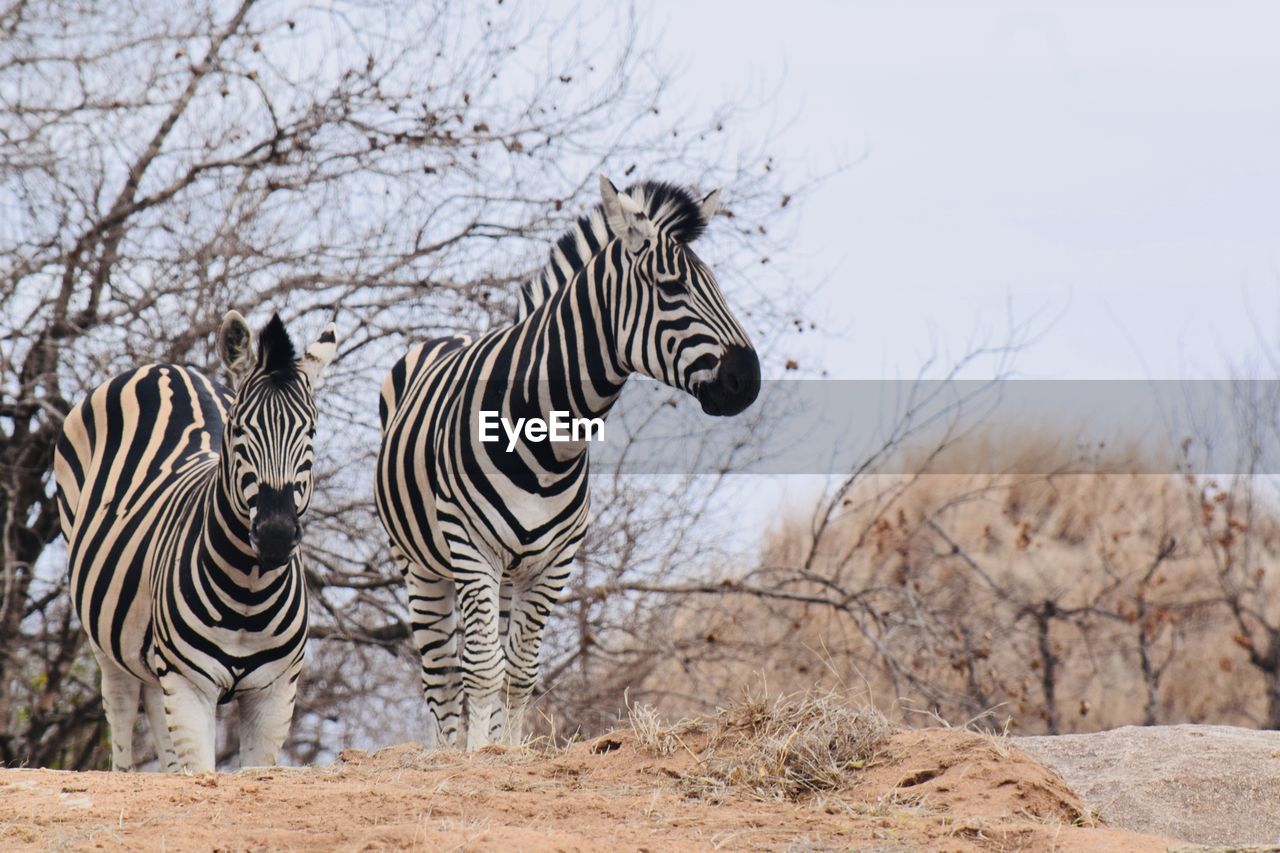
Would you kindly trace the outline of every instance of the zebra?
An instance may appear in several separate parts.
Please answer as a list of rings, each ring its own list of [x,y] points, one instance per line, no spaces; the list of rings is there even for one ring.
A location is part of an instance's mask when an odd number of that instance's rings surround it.
[[[315,409],[313,391],[336,350],[336,332],[331,323],[299,359],[280,316],[274,315],[258,336],[255,357],[252,331],[238,311],[225,315],[217,338],[221,358],[236,382],[234,394],[188,365],[151,364],[121,374],[97,387],[68,413],[54,454],[60,524],[67,543],[72,601],[101,671],[101,690],[112,742],[112,769],[133,770],[133,730],[141,695],[160,762],[166,770],[213,771],[215,763],[216,704],[239,699],[242,766],[273,765],[289,728],[306,639],[308,614],[301,556],[301,518],[311,503]]]
[[[381,387],[382,438],[376,472],[375,504],[408,589],[411,636],[422,660],[421,676],[428,713],[427,746],[457,746],[464,723],[466,749],[474,750],[502,736],[509,745],[521,741],[523,715],[536,680],[542,634],[588,524],[588,455],[585,441],[529,444],[508,453],[505,444],[477,441],[478,412],[495,411],[509,419],[546,416],[549,410],[567,411],[575,418],[604,418],[634,371],[694,395],[708,415],[737,415],[754,401],[760,388],[760,363],[745,331],[727,307],[714,277],[690,247],[719,209],[719,189],[698,200],[686,188],[646,181],[621,192],[602,174],[600,203],[559,238],[542,273],[523,286],[515,324],[477,337],[450,336],[416,345],[395,364]]]

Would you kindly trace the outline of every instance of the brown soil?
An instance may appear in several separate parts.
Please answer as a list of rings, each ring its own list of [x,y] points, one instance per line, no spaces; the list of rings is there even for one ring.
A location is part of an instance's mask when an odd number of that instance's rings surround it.
[[[794,801],[760,798],[743,788],[712,783],[700,757],[706,734],[688,732],[672,755],[658,756],[638,747],[632,732],[620,732],[552,754],[494,749],[477,754],[427,753],[413,744],[368,754],[351,749],[334,767],[298,769],[276,768],[197,776],[0,769],[0,849],[6,850],[451,850],[679,850],[730,849],[1019,850],[1164,851],[1176,842],[1100,826],[1059,778],[1006,741],[950,729],[925,729],[894,734],[864,768],[850,771],[847,786]]]

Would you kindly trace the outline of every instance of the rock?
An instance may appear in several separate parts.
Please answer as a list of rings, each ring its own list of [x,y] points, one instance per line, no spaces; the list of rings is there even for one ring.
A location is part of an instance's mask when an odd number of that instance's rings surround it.
[[[1110,826],[1208,845],[1280,845],[1280,733],[1223,726],[1178,725],[1153,727],[1127,727],[1091,734],[1013,738],[1015,744],[1059,774],[1094,813]]]

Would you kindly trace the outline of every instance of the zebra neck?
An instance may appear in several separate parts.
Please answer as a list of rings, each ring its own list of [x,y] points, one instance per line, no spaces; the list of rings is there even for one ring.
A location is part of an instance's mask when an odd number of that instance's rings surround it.
[[[250,518],[239,510],[231,494],[233,480],[228,458],[224,457],[206,503],[197,564],[197,571],[218,581],[220,586],[232,585],[249,589],[260,588],[288,566],[267,573],[261,572],[250,537]]]
[[[531,319],[529,333],[531,338],[525,345],[531,347],[533,363],[524,375],[536,376],[542,388],[530,401],[536,414],[545,417],[553,411],[567,411],[574,418],[605,418],[621,391],[629,373],[619,363],[616,336],[611,323],[612,313],[602,275],[589,274],[600,269],[592,263],[552,297]]]

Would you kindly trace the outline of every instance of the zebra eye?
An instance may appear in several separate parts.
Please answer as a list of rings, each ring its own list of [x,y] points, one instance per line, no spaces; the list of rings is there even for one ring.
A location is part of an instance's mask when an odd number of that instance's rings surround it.
[[[659,290],[668,295],[673,295],[685,293],[687,289],[684,280],[680,277],[674,277],[665,279],[661,278],[657,279],[657,286]]]

